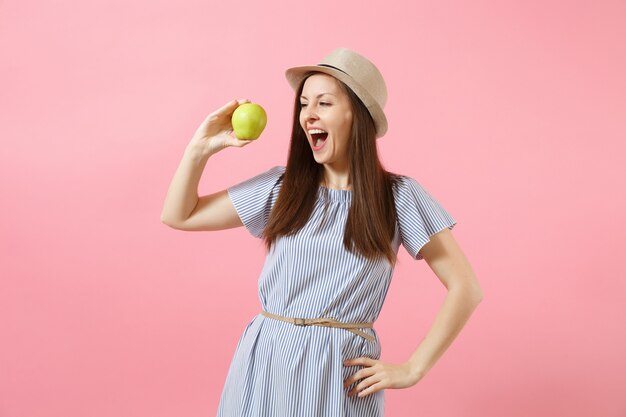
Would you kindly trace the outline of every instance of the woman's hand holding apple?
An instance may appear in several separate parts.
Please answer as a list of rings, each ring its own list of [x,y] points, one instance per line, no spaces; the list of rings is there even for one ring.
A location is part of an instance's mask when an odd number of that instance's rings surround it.
[[[229,146],[242,147],[253,141],[251,140],[241,140],[237,138],[232,134],[233,130],[231,120],[232,114],[239,105],[249,102],[249,100],[233,100],[208,115],[198,128],[187,147],[193,151],[202,153],[202,155],[209,156]]]

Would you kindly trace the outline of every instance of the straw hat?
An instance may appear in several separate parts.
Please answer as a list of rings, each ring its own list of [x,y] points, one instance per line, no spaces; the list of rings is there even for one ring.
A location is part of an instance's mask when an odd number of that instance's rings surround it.
[[[361,100],[366,106],[374,121],[376,128],[376,137],[380,138],[386,133],[388,126],[386,117],[383,110],[387,100],[387,91],[385,82],[380,72],[373,63],[361,55],[347,48],[338,48],[323,58],[319,64],[315,65],[294,67],[286,70],[285,75],[292,88],[296,91],[307,72],[314,71],[328,74],[345,83]]]

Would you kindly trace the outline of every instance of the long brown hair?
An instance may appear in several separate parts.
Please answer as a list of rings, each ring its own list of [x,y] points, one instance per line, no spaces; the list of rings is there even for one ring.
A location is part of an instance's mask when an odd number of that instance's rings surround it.
[[[396,214],[392,188],[395,175],[384,169],[378,155],[374,121],[364,104],[348,86],[339,80],[335,79],[349,98],[351,104],[353,116],[348,148],[349,160],[349,174],[352,187],[352,199],[344,231],[343,245],[348,251],[356,252],[369,259],[384,257],[393,265],[396,257],[392,247],[396,221]],[[298,89],[295,99],[292,132],[288,159],[281,189],[263,234],[268,251],[278,236],[295,234],[306,224],[313,210],[319,185],[323,177],[324,167],[315,161],[305,133],[300,124],[299,117],[301,110],[300,96],[307,78],[316,72],[311,72],[303,80]]]

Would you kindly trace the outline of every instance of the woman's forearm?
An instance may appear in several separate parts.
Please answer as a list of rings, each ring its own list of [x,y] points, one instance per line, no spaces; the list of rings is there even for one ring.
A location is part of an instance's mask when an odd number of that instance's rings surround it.
[[[482,299],[482,292],[470,286],[459,286],[450,289],[447,294],[443,303],[431,327],[423,340],[408,361],[413,374],[420,379],[427,373],[447,349],[459,333],[469,318],[476,307]]]
[[[174,175],[167,192],[161,214],[161,221],[167,224],[174,224],[182,222],[186,220],[195,207],[198,201],[198,185],[203,171],[210,156],[203,153],[198,150],[188,146],[185,150],[181,161]]]

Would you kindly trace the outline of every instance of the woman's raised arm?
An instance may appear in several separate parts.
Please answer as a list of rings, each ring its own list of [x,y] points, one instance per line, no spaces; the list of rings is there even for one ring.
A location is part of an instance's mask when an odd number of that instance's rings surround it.
[[[250,100],[233,100],[207,116],[198,128],[186,148],[181,161],[176,171],[168,189],[161,214],[161,221],[172,228],[191,231],[198,230],[218,230],[241,226],[241,222],[226,190],[221,191],[201,197],[198,196],[197,189],[202,174],[209,159],[212,155],[229,146],[242,147],[252,141],[238,139],[232,135],[231,117],[234,110],[240,105]]]

